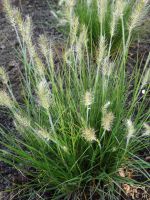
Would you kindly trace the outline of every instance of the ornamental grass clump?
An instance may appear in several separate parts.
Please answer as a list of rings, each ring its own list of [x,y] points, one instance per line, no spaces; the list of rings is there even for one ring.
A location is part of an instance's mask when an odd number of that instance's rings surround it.
[[[8,18],[16,31],[20,46],[24,69],[22,76],[22,93],[21,103],[16,101],[11,88],[10,81],[5,81],[4,73],[1,73],[0,77],[2,81],[4,80],[6,91],[0,91],[0,106],[8,108],[17,131],[0,129],[0,141],[1,145],[0,154],[0,159],[19,170],[23,175],[27,177],[28,182],[20,187],[23,192],[25,190],[26,198],[30,198],[34,191],[40,197],[46,199],[92,199],[96,198],[101,199],[119,199],[122,194],[126,192],[123,186],[146,187],[149,179],[149,175],[147,170],[150,166],[142,157],[138,156],[139,151],[147,150],[149,145],[149,123],[150,111],[148,105],[149,103],[147,98],[149,91],[149,86],[145,89],[145,93],[141,96],[142,85],[149,80],[145,77],[150,59],[148,56],[142,75],[137,63],[130,77],[126,75],[127,65],[127,58],[122,52],[113,60],[109,55],[109,51],[105,46],[106,41],[104,36],[99,38],[99,50],[96,58],[89,54],[88,47],[88,36],[86,26],[82,26],[82,33],[76,26],[77,20],[69,22],[74,24],[71,34],[71,40],[64,51],[59,58],[59,63],[55,63],[56,54],[54,44],[45,36],[40,36],[37,45],[33,44],[32,33],[32,29],[33,25],[29,16],[23,20],[19,10],[10,6],[9,0],[6,0],[4,6]],[[120,169],[133,170],[133,176],[121,176]],[[143,175],[143,181],[135,180],[137,175]],[[43,54],[43,58],[39,57],[39,52],[36,47],[38,46]],[[48,192],[49,196],[44,196]],[[74,35],[74,28],[76,32]]]
[[[138,28],[146,15],[149,6],[147,0],[130,0],[132,1],[124,0],[64,0],[60,0],[58,5],[62,6],[61,9],[62,10],[58,15],[61,13],[60,25],[63,25],[69,23],[71,30],[72,26],[72,22],[76,16],[80,25],[86,25],[88,32],[88,38],[89,40],[88,45],[91,49],[91,47],[97,47],[98,42],[100,36],[105,36],[108,45],[110,49],[111,53],[118,51],[118,49],[122,48],[129,35],[137,33]],[[54,14],[58,18],[57,13]],[[62,20],[62,16],[64,17]]]

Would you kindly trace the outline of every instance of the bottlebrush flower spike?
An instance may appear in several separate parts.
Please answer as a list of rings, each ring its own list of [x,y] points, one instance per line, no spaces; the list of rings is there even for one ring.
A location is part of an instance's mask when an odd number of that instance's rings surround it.
[[[48,38],[44,35],[40,35],[39,39],[39,43],[40,49],[42,53],[45,57],[46,59],[48,57],[49,51],[49,42]]]
[[[108,4],[107,0],[97,0],[98,14],[100,22],[102,23],[105,17],[105,14],[107,10],[107,2]]]
[[[105,77],[110,77],[114,69],[114,65],[115,66],[113,62],[110,62],[108,57],[107,57],[103,60],[102,69],[102,75]]]
[[[143,88],[146,84],[150,82],[150,68],[148,69],[147,69],[144,76],[142,80],[142,84],[141,88]]]
[[[103,129],[107,131],[111,131],[114,119],[115,118],[113,113],[111,112],[107,112],[103,115],[102,120],[102,125]]]
[[[78,29],[79,23],[78,18],[73,16],[72,25],[71,23],[70,32],[70,41],[72,45],[73,45],[76,40],[77,36]]]
[[[15,112],[14,114],[15,120],[16,118],[17,123],[15,123],[17,127],[17,124],[19,124],[19,126],[23,127],[27,127],[25,128],[30,127],[30,120],[26,117],[19,113]]]
[[[97,62],[98,68],[99,68],[104,57],[106,53],[106,43],[105,38],[106,37],[102,36],[99,41],[99,46],[97,54]]]
[[[4,106],[10,108],[10,109],[13,108],[14,104],[14,103],[9,96],[5,91],[1,90],[0,93],[0,106]]]
[[[133,122],[132,123],[131,119],[129,119],[126,121],[127,133],[127,137],[126,135],[127,141],[127,145],[128,145],[131,138],[134,137],[135,131],[137,130],[135,130]]]
[[[116,0],[114,4],[113,3],[113,7],[112,10],[113,8],[112,17],[111,28],[110,33],[112,38],[113,37],[115,33],[115,29],[117,25],[119,18],[123,16],[123,12],[125,8],[126,4],[126,2],[122,0]]]
[[[148,5],[148,0],[139,0],[141,1],[136,1],[135,6],[133,7],[135,7],[133,11],[131,16],[131,20],[129,26],[129,32],[130,32],[141,23],[142,20],[145,15],[146,11],[147,3]]]
[[[39,77],[44,77],[45,75],[45,67],[42,61],[38,56],[39,55],[35,54],[34,61],[35,66],[35,70],[37,73],[37,75],[41,76]]]
[[[86,92],[83,99],[84,105],[88,107],[89,106],[93,103],[94,98],[91,92],[87,91]]]
[[[82,135],[85,139],[86,140],[89,142],[97,141],[96,134],[95,135],[95,130],[91,128],[85,128],[82,133]]]
[[[50,132],[49,134],[46,130],[42,129],[39,129],[41,130],[37,130],[37,135],[38,135],[43,138],[47,140],[50,140],[51,139],[50,134]]]
[[[102,120],[101,121],[103,129],[107,131],[111,131],[114,119],[115,118],[113,113],[108,111],[108,107],[110,106],[110,102],[108,101],[102,108]]]
[[[39,100],[40,105],[47,110],[48,110],[51,104],[52,100],[52,99],[49,87],[47,81],[44,79],[40,81],[37,86],[37,93]]]
[[[13,27],[17,26],[16,25],[14,14],[14,11],[12,5],[10,4],[10,0],[3,0],[3,4],[4,10],[5,11],[8,18],[8,19]]]

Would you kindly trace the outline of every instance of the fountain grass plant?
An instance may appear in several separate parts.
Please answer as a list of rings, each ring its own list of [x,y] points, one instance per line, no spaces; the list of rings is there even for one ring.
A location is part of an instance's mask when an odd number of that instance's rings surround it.
[[[129,34],[134,35],[134,39],[137,38],[138,29],[141,24],[142,20],[145,17],[148,10],[148,0],[140,0],[142,1],[134,0],[129,1],[127,0],[60,0],[58,4],[63,7],[61,7],[61,12],[59,10],[59,15],[61,13],[61,17],[60,24],[71,24],[71,20],[73,16],[77,17],[80,25],[86,25],[88,32],[88,46],[91,48],[98,46],[98,41],[100,36],[105,35],[106,41],[108,45],[111,49],[111,53],[117,52],[123,47],[124,43],[127,39]],[[123,37],[125,41],[122,40]],[[62,16],[64,17],[62,20]]]
[[[32,194],[27,193],[28,189],[35,191],[45,199],[42,195],[46,192],[51,192],[48,198],[55,199],[94,199],[94,196],[99,199],[119,199],[122,194],[127,194],[126,185],[130,188],[147,187],[149,176],[147,170],[150,166],[142,157],[138,156],[140,151],[148,149],[150,132],[149,119],[150,113],[147,96],[149,91],[149,86],[144,91],[141,97],[142,90],[149,80],[149,71],[148,67],[150,56],[148,58],[142,73],[138,63],[133,69],[132,74],[128,75],[127,59],[128,49],[130,38],[127,39],[128,44],[125,44],[124,49],[119,55],[112,60],[108,51],[106,38],[102,35],[99,39],[99,43],[96,58],[89,54],[88,47],[88,36],[86,27],[82,26],[82,32],[78,32],[79,28],[76,17],[70,33],[70,41],[62,55],[58,57],[60,64],[55,64],[55,48],[50,40],[44,35],[40,36],[38,43],[39,48],[45,60],[41,59],[35,46],[32,41],[32,22],[28,15],[24,21],[19,10],[11,6],[9,0],[4,0],[4,6],[8,19],[15,30],[20,44],[20,49],[24,71],[22,75],[22,103],[17,102],[13,94],[8,76],[3,68],[0,69],[0,77],[7,90],[0,90],[0,105],[9,109],[15,126],[15,130],[5,130],[5,127],[1,127],[0,132],[1,135],[0,140],[1,145],[0,154],[0,159],[19,170],[22,174],[28,178],[28,182],[20,187],[26,191],[26,198]],[[139,174],[143,176],[143,181],[139,181],[134,178]],[[132,175],[128,176],[128,171],[132,171]]]

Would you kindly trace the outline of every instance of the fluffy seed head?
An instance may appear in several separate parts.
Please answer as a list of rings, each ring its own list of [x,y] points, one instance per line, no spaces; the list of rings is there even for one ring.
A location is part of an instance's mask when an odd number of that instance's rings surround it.
[[[129,32],[130,32],[140,24],[146,13],[146,9],[148,1],[149,0],[139,0],[141,1],[136,1],[135,4],[134,9],[132,13],[130,22],[129,27]]]
[[[30,56],[31,58],[35,58],[37,56],[36,52],[35,47],[30,39],[27,44],[27,48]]]
[[[131,138],[134,137],[135,131],[136,131],[133,123],[131,120],[132,119],[128,119],[126,122],[127,132],[127,137],[126,135],[127,139],[127,144],[128,144]]]
[[[47,82],[44,78],[43,80],[41,80],[37,86],[37,93],[40,105],[47,110],[48,110],[50,106],[52,101],[52,97],[51,96],[49,87]]]
[[[114,67],[114,63],[109,61],[110,60],[106,57],[103,62],[102,68],[102,72],[103,76],[108,77],[110,77],[113,71]]]
[[[64,62],[69,66],[71,66],[72,62],[70,58],[72,54],[72,49],[70,48],[69,47],[66,51],[65,49],[64,55],[63,59],[64,57]]]
[[[49,51],[49,42],[48,38],[44,35],[40,35],[39,39],[39,43],[40,49],[42,53],[45,57],[46,58],[47,58]]]
[[[25,38],[24,38],[27,43],[31,38],[32,36],[32,31],[33,27],[31,18],[29,17],[31,16],[27,16],[24,22],[24,29],[25,33],[23,34],[25,34]]]
[[[14,103],[5,91],[1,90],[0,93],[0,106],[4,106],[10,108],[12,108],[14,105]]]
[[[32,32],[33,27],[31,18],[30,18],[28,15],[23,23],[23,28],[21,32],[20,31],[23,40],[26,44],[27,48],[31,58],[33,58],[37,56],[35,48],[32,41],[32,36],[33,30]]]
[[[70,40],[71,44],[75,44],[74,43],[76,40],[78,30],[79,22],[77,17],[73,17],[72,23],[70,29]]]
[[[90,106],[93,102],[93,98],[94,100],[92,93],[88,91],[87,90],[84,96],[83,101],[85,106]]]
[[[0,67],[0,78],[4,84],[7,84],[9,79],[7,74],[4,68],[2,67]]]
[[[124,11],[126,5],[125,1],[121,0],[116,0],[115,3],[112,4],[113,8],[112,9],[112,20],[110,30],[111,37],[113,37],[115,33],[115,31],[119,18],[123,15],[123,11]]]
[[[114,36],[117,23],[117,17],[115,12],[113,12],[112,16],[112,20],[110,30],[111,37],[113,37]]]
[[[3,4],[4,10],[5,11],[8,18],[8,19],[12,25],[12,26],[16,26],[15,18],[14,15],[14,11],[12,5],[10,4],[10,0],[3,0]]]
[[[34,62],[36,66],[35,65],[37,72],[37,73],[40,77],[44,77],[45,73],[45,67],[42,61],[38,56],[37,53],[34,58]]]
[[[85,46],[86,47],[88,39],[87,34],[87,29],[85,25],[82,25],[81,27],[81,31],[79,37],[78,42],[82,44],[81,45],[84,51]]]
[[[145,133],[144,131],[143,136],[150,136],[150,125],[146,123],[143,124],[143,125],[145,129]]]
[[[100,66],[103,59],[106,53],[106,43],[105,38],[103,35],[101,38],[100,36],[99,45],[99,46],[97,54],[97,62],[98,68]]]
[[[21,13],[19,9],[18,8],[14,8],[13,10],[15,18],[16,26],[17,26],[20,33],[23,39],[24,39],[25,29],[24,25],[24,21],[23,21]]]
[[[80,41],[77,41],[76,43],[75,50],[77,55],[76,56],[79,63],[81,63],[83,56],[83,54],[82,45]]]
[[[49,140],[50,140],[50,135],[46,130],[42,129],[38,130],[37,131],[37,135],[38,135],[44,139]]]
[[[63,1],[65,2],[64,7],[65,5],[65,13],[64,14],[66,15],[64,16],[67,21],[69,22],[70,26],[72,26],[73,22],[74,12],[75,0],[66,0],[68,1]]]
[[[115,13],[117,14],[115,14],[118,18],[122,16],[125,8],[127,4],[124,0],[117,0],[115,4]]]
[[[97,2],[98,14],[100,22],[102,23],[105,17],[105,14],[107,10],[107,2],[108,4],[107,0],[97,0]]]
[[[148,69],[147,69],[144,76],[142,80],[142,84],[141,88],[143,88],[146,84],[150,82],[150,68]]]
[[[95,130],[91,128],[85,128],[82,133],[82,135],[85,139],[86,140],[89,142],[97,141],[96,135],[95,134]]]
[[[114,118],[114,114],[111,112],[107,112],[103,115],[102,120],[102,125],[103,129],[107,131],[111,131],[112,126],[113,124]]]
[[[26,117],[19,113],[15,112],[14,114],[15,120],[16,118],[17,123],[15,123],[16,125],[19,124],[19,126],[27,128],[28,127],[30,127],[30,120]]]

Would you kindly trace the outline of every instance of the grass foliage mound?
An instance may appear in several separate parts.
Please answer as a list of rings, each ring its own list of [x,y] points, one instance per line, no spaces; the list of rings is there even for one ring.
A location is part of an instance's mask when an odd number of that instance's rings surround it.
[[[0,129],[0,143],[4,147],[0,149],[0,159],[5,162],[13,166],[28,178],[28,183],[23,186],[27,190],[32,188],[41,195],[47,191],[51,193],[51,199],[82,199],[82,197],[93,199],[95,194],[97,199],[119,199],[121,194],[126,193],[125,187],[146,187],[149,179],[149,175],[147,171],[150,165],[140,157],[138,153],[143,150],[147,150],[149,145],[150,128],[149,123],[150,110],[148,108],[148,98],[149,86],[144,89],[148,82],[150,77],[150,71],[148,67],[150,56],[149,56],[142,73],[138,63],[134,66],[131,74],[127,76],[128,46],[130,40],[130,36],[122,38],[124,42],[123,51],[116,57],[112,59],[110,55],[107,35],[100,34],[96,57],[89,54],[88,45],[88,29],[83,25],[81,31],[77,22],[79,18],[70,19],[71,23],[70,39],[67,46],[61,55],[56,58],[60,61],[55,63],[56,56],[55,51],[55,47],[51,41],[44,35],[40,36],[37,45],[33,44],[32,31],[33,26],[30,17],[23,19],[19,10],[12,7],[8,0],[5,0],[4,6],[8,19],[15,30],[20,44],[20,54],[24,68],[22,76],[22,102],[17,102],[11,88],[11,84],[4,68],[0,68],[0,77],[7,90],[0,90],[0,106],[10,109],[10,115],[13,119],[16,131],[10,130]],[[143,183],[134,178],[140,173],[143,177]],[[124,27],[124,20],[119,22],[121,27]],[[39,57],[39,49],[44,57]],[[91,34],[96,33],[95,38],[97,37],[97,31]],[[30,196],[30,192],[25,194]]]

